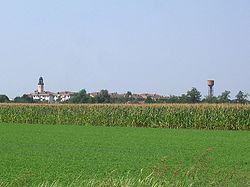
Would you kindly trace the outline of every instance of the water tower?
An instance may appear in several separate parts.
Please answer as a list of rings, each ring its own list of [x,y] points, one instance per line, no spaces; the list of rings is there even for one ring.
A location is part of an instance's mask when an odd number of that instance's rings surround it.
[[[214,80],[209,80],[207,81],[208,85],[208,97],[213,97],[214,89],[213,88],[214,84]]]

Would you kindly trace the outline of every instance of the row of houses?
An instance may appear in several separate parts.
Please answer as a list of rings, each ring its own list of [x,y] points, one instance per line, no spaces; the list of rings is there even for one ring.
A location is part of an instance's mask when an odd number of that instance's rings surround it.
[[[154,100],[164,99],[168,98],[168,97],[157,94],[144,93],[142,94],[132,94],[128,97],[133,98],[139,100],[143,100],[149,98],[147,97],[151,97]],[[127,94],[123,93],[125,94],[120,94],[116,92],[114,93],[110,93],[111,98],[122,98],[126,97]]]
[[[49,91],[40,92],[36,91],[33,93],[28,94],[28,96],[29,96],[35,100],[43,101],[54,102],[58,101],[59,102],[63,102],[69,100],[72,96],[73,95],[76,93],[74,92],[67,91],[54,93]]]
[[[31,93],[27,95],[35,100],[36,100],[44,102],[51,102],[49,103],[56,102],[64,102],[69,100],[76,92],[68,91],[64,91],[53,93],[55,92],[45,91],[44,86],[44,82],[42,77],[40,77],[39,80],[37,87],[37,89],[32,93]],[[142,93],[144,94],[131,94],[129,97],[139,100],[142,100],[148,98],[146,97],[150,97],[154,100],[164,99],[167,98],[167,97],[156,94]],[[114,93],[110,93],[111,98],[122,98],[126,97],[126,94],[121,94],[116,92]],[[92,97],[96,97],[99,93],[100,92],[93,92],[88,94]]]
[[[42,77],[40,77],[39,80],[37,87],[37,89],[32,93],[31,93],[27,95],[35,100],[41,101],[54,102],[58,101],[59,102],[63,102],[69,100],[75,93],[76,92],[66,91],[58,92],[56,93],[48,91],[45,91],[44,86],[44,82]]]

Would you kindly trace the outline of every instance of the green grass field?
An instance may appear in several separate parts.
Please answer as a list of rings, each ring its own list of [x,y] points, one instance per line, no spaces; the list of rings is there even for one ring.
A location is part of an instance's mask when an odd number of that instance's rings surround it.
[[[115,178],[128,175],[135,178],[138,176],[146,176],[153,172],[170,175],[178,170],[178,166],[183,170],[178,172],[183,173],[186,167],[188,172],[198,163],[202,174],[194,177],[201,178],[205,182],[211,179],[228,174],[236,173],[237,177],[244,178],[244,184],[249,184],[250,168],[250,133],[247,131],[217,131],[170,129],[137,128],[107,127],[90,127],[70,125],[26,125],[0,124],[0,185],[4,186],[8,185],[13,186],[29,186],[43,184],[47,181],[49,185],[55,181],[63,185],[71,184],[77,180],[103,180],[111,175]],[[231,183],[236,185],[241,180]],[[164,163],[160,162],[164,157]]]

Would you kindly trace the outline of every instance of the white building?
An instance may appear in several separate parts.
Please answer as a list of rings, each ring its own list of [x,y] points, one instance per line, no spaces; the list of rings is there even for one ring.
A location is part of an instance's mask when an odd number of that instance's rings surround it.
[[[42,76],[41,78],[40,76],[39,81],[37,86],[37,90],[34,91],[34,93],[27,94],[35,100],[37,100],[43,102],[47,102],[51,103],[56,102],[63,102],[69,100],[75,92],[66,91],[54,93],[49,91],[45,91],[44,88],[44,84]]]
[[[57,101],[63,102],[68,100],[76,93],[74,92],[68,91],[64,91],[62,92],[57,92],[56,96],[54,96],[54,100]]]

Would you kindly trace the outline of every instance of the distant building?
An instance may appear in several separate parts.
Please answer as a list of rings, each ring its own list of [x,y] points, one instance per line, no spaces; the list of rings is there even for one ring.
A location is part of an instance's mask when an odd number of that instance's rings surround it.
[[[39,80],[37,87],[37,91],[36,89],[33,93],[31,93],[27,95],[31,97],[35,100],[43,102],[47,102],[51,103],[56,102],[63,102],[68,100],[72,97],[71,96],[75,94],[75,92],[66,91],[54,93],[49,91],[45,91],[44,86],[44,82],[42,77],[40,77]]]
[[[41,76],[39,79],[37,91],[39,93],[44,93],[44,84],[43,79]]]
[[[45,91],[45,86],[44,81],[42,77],[40,77],[38,82],[37,89],[32,93],[31,93],[27,95],[37,101],[52,103],[57,102],[65,102],[69,100],[70,100],[71,97],[76,94],[76,92],[66,91],[61,91],[54,93],[55,92]],[[132,94],[129,96],[130,100],[130,101],[127,102],[133,102],[144,103],[144,100],[148,98],[146,97],[151,97],[154,101],[158,101],[163,100],[168,98],[168,97],[156,94],[145,93],[143,94]],[[126,93],[119,93],[115,92],[113,93],[109,93],[111,99],[119,99],[126,98]],[[93,92],[88,94],[90,95],[90,96],[94,98],[100,94],[100,92]]]
[[[90,95],[90,96],[94,98],[95,97],[101,92],[93,92],[88,94]]]
[[[64,102],[68,100],[75,94],[77,93],[69,91],[68,91],[65,91],[61,92],[57,92],[57,94],[54,98],[56,102],[57,101]]]
[[[44,82],[42,77],[40,77],[39,80],[37,87],[37,91],[36,89],[33,93],[31,93],[27,95],[31,97],[35,100],[42,101],[42,102],[46,101],[49,102],[53,102],[54,100],[55,93],[47,91],[44,90]]]
[[[29,96],[33,98],[35,100],[42,101],[46,101],[52,103],[50,102],[54,102],[54,98],[55,94],[51,92],[47,91],[42,93],[38,93],[36,90],[34,93],[29,94]]]
[[[155,101],[162,99],[167,99],[168,97],[156,94],[142,93],[144,94],[140,94],[140,95],[143,99],[147,99],[147,97],[150,97]]]
[[[124,98],[126,94],[120,94],[116,92],[115,93],[111,93],[109,94],[111,98],[117,99],[120,98]]]
[[[143,100],[143,97],[139,94],[132,94],[131,98],[139,100]]]

